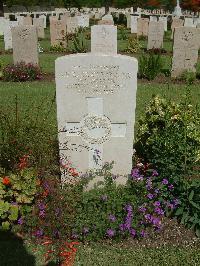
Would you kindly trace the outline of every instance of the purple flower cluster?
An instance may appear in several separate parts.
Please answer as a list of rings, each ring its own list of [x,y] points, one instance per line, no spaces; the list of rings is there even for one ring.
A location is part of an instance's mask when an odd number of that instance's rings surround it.
[[[140,172],[138,168],[133,168],[131,172],[131,176],[134,181],[143,181],[144,177],[144,176],[140,174]]]
[[[46,207],[45,204],[41,202],[38,204],[39,212],[39,217],[44,218],[45,218],[45,213],[46,215],[45,210]]]
[[[127,214],[125,218],[124,223],[120,224],[119,227],[119,228],[122,233],[126,231],[128,231],[132,237],[135,237],[136,236],[136,232],[134,228],[132,228],[133,211],[133,209],[131,205],[129,204],[127,204],[124,209],[126,212],[127,210]]]

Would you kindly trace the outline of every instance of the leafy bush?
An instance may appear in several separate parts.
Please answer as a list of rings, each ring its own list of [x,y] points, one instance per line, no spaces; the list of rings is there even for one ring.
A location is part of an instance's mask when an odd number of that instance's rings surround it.
[[[89,191],[84,189],[81,202],[78,204],[77,209],[76,221],[72,235],[72,237],[81,239],[94,240],[106,238],[124,238],[130,236],[134,238],[144,237],[148,235],[149,229],[153,228],[158,232],[162,227],[162,221],[164,214],[176,208],[178,203],[171,193],[173,186],[166,178],[159,183],[155,183],[154,180],[158,174],[156,171],[146,171],[145,168],[134,168],[126,186],[116,186],[115,181],[117,177],[112,175],[106,165],[101,174],[104,178],[104,185],[102,186],[95,187]],[[84,177],[85,181],[84,188],[88,182],[94,178],[94,174],[90,173]]]
[[[141,47],[142,47],[140,43],[136,37],[130,37],[128,40],[128,45],[126,51],[128,53],[138,53],[140,51]]]
[[[23,62],[22,62],[15,65],[14,64],[8,65],[7,66],[3,68],[3,74],[2,79],[5,81],[23,82],[28,81],[39,80],[42,78],[42,74],[40,68],[36,65],[30,64],[32,63],[26,64]]]
[[[80,28],[73,38],[72,41],[72,52],[77,53],[83,53],[87,52],[88,48],[87,47],[87,42],[85,34],[85,30],[81,28]]]
[[[152,54],[146,55],[143,54],[139,59],[139,68],[138,77],[141,78],[145,78],[149,80],[151,80],[155,79],[155,78],[161,71],[162,66],[163,68],[163,63],[161,59],[160,55],[156,55]]]
[[[127,40],[128,38],[127,30],[125,26],[121,25],[123,26],[119,25],[121,26],[118,26],[119,34],[119,39],[122,40]]]
[[[198,237],[200,237],[200,192],[199,194],[200,188],[200,179],[198,178],[199,179],[194,179],[190,180],[186,179],[187,180],[182,179],[177,189],[177,193],[180,201],[180,205],[178,209],[176,210],[175,215],[181,223],[188,227],[188,228],[193,229]]]
[[[27,213],[31,212],[35,194],[36,194],[37,179],[37,175],[33,169],[23,169],[15,174],[13,173],[8,176],[0,175],[0,230],[4,230],[15,229],[12,227],[22,224],[24,220]],[[24,158],[22,163],[25,163]]]
[[[55,45],[50,47],[50,51],[53,52],[63,53],[68,51],[67,48],[64,47],[60,45]]]
[[[198,108],[192,105],[190,101],[189,91],[179,104],[177,104],[169,100],[163,99],[158,96],[154,96],[146,110],[145,114],[139,121],[139,129],[136,138],[135,146],[138,156],[146,161],[152,163],[158,170],[161,174],[169,176],[174,176],[177,178],[176,182],[179,182],[179,177],[183,176],[187,177],[196,173],[195,167],[200,162],[200,117]]]
[[[180,76],[175,79],[182,81],[183,81],[187,84],[189,85],[193,84],[196,79],[196,73],[187,71],[184,71]]]

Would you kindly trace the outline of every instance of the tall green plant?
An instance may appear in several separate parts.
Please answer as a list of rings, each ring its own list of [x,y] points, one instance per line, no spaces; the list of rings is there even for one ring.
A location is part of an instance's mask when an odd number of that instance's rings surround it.
[[[139,68],[138,77],[141,78],[145,78],[149,80],[151,80],[155,79],[158,74],[160,73],[163,66],[163,63],[160,55],[151,54],[147,55],[145,55],[143,54],[139,59]]]
[[[87,42],[84,29],[80,28],[77,32],[73,38],[72,43],[72,51],[75,53],[83,53],[87,52],[88,48],[87,47]]]

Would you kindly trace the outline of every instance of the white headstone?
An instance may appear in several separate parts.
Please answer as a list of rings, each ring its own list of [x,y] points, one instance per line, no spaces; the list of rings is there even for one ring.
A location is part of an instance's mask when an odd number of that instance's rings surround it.
[[[117,54],[117,27],[112,25],[95,25],[91,27],[91,51],[92,53],[111,54]]]
[[[132,163],[135,114],[138,64],[136,58],[119,55],[100,55],[92,54],[79,54],[62,57],[56,60],[56,81],[57,111],[59,138],[60,156],[61,160],[69,160],[80,175],[84,173],[89,169],[95,170],[101,169],[104,163],[114,161],[113,173],[124,175],[129,174],[132,167]],[[65,176],[63,171],[62,173],[63,181]]]
[[[164,24],[164,30],[167,31],[167,17],[161,16],[163,17],[159,17],[159,21],[162,21]]]
[[[44,23],[44,29],[48,28],[47,27],[46,18],[47,20],[46,15],[42,14],[44,15],[40,15],[39,18],[42,18]]]
[[[86,27],[89,27],[89,16],[87,15],[80,15],[82,16],[77,16],[77,19],[78,27],[84,27],[82,28]]]
[[[12,35],[11,28],[18,26],[18,22],[16,21],[10,21],[8,25],[5,27],[4,32],[4,36],[5,50],[13,49],[12,48]]]
[[[173,53],[172,66],[172,77],[176,77],[180,75],[185,71],[196,72],[195,66],[196,66],[198,58],[198,51],[200,47],[200,29],[198,29],[190,27],[178,27],[180,28],[175,28],[174,37]]]
[[[102,20],[109,21],[111,21],[113,25],[114,23],[114,21],[112,15],[108,14],[104,16],[103,15]]]
[[[150,16],[150,22],[153,22],[151,21],[156,22],[157,22],[157,16]]]
[[[196,27],[194,23],[193,18],[185,18],[184,25],[186,27]]]
[[[140,16],[131,16],[131,33],[137,33],[137,21],[139,17]]]
[[[154,49],[159,49],[163,47],[164,28],[164,25],[162,21],[158,22],[154,22],[153,21],[149,22],[148,42],[147,50],[151,49],[156,48]]]

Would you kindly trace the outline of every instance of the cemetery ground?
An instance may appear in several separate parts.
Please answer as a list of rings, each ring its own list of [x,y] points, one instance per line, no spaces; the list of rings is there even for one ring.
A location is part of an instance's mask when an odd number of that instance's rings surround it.
[[[24,143],[34,143],[33,148],[36,155],[39,159],[39,165],[36,166],[42,169],[45,165],[49,165],[49,172],[58,174],[58,166],[54,163],[57,158],[57,153],[58,147],[56,146],[57,132],[56,107],[54,72],[55,59],[66,54],[64,53],[50,51],[49,31],[47,28],[46,33],[46,39],[40,41],[41,47],[44,48],[44,53],[40,53],[39,60],[42,72],[46,73],[41,81],[27,82],[6,82],[0,81],[0,105],[9,118],[8,124],[11,131],[14,127],[16,122],[27,124],[34,124],[38,134],[37,136],[32,132],[20,132],[18,137],[24,139]],[[193,232],[172,222],[167,222],[165,234],[151,239],[143,240],[139,242],[128,239],[121,242],[111,242],[107,241],[92,243],[85,243],[81,244],[77,254],[75,265],[141,265],[200,265],[199,243],[195,239]],[[138,80],[138,84],[136,110],[136,119],[135,132],[138,128],[139,118],[145,112],[145,108],[149,103],[153,95],[159,95],[175,101],[179,101],[189,88],[193,105],[197,104],[200,100],[199,80],[195,80],[193,84],[187,85],[185,80],[175,81],[161,75],[152,81],[146,80]],[[9,238],[0,240],[0,262],[6,262],[1,265],[42,265],[43,257],[44,253],[29,240],[24,240],[24,247],[21,240],[14,240],[12,236]],[[163,68],[168,69],[170,68],[172,52],[172,47],[170,39],[170,31],[165,34],[164,48],[167,52],[161,55],[164,63]],[[2,38],[0,41],[0,60],[3,65],[12,63],[12,54],[4,51]],[[121,40],[119,35],[118,45],[119,52],[123,53],[127,45],[127,40]],[[139,58],[142,52],[137,53],[129,53],[129,55]],[[144,49],[147,43],[145,39],[140,41]],[[90,44],[88,39],[88,50]],[[50,141],[53,145],[48,145]],[[36,143],[40,138],[40,142]]]

